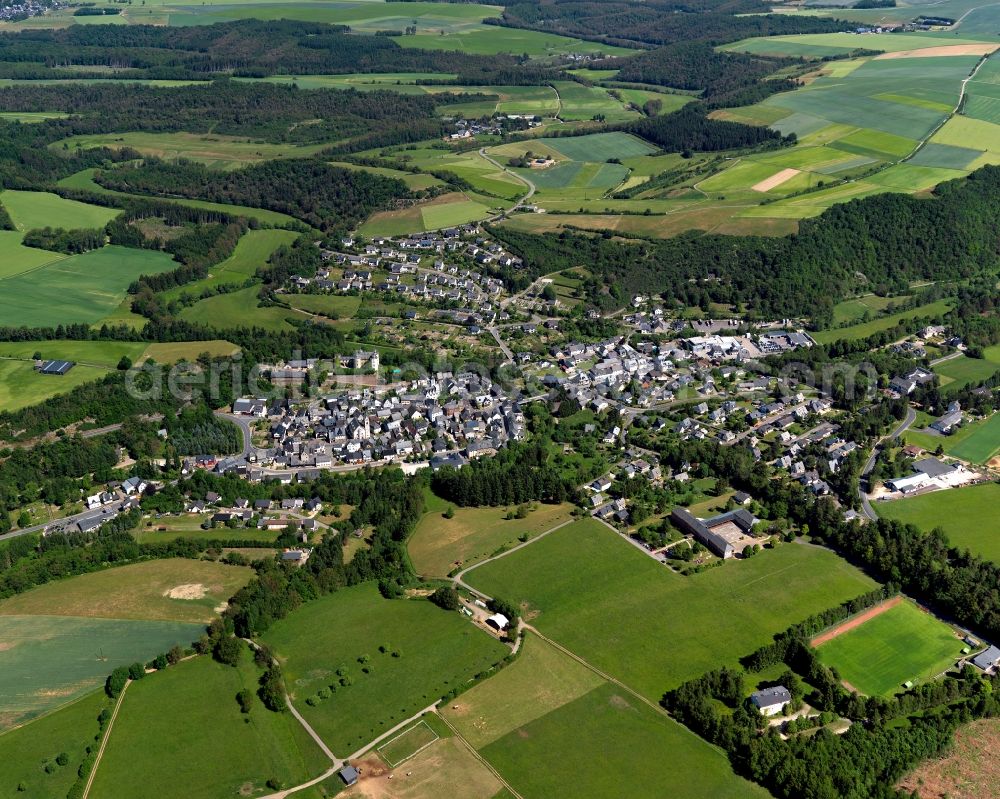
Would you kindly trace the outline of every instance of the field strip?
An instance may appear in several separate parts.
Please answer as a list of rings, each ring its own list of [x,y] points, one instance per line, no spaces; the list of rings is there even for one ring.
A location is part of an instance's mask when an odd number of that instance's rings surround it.
[[[468,751],[488,770],[497,778],[516,799],[525,799],[522,795],[513,788],[495,768],[472,747],[472,746],[450,722],[449,720],[439,713],[438,716]]]
[[[89,794],[108,741],[111,735],[116,718],[122,705],[127,691],[133,680],[128,680],[122,689],[104,734],[93,764],[88,777],[87,783],[82,794],[81,799],[88,799]]]
[[[815,648],[860,626],[871,619],[889,610],[902,602],[904,597],[899,595],[883,602],[863,612],[858,614],[811,639],[810,645]]]
[[[801,170],[793,168],[786,168],[767,178],[751,186],[751,189],[758,192],[766,192],[786,182],[796,176],[801,174]]]
[[[988,55],[1000,48],[1000,44],[983,43],[982,44],[948,45],[936,47],[929,47],[884,53],[875,57],[873,60],[885,60],[905,58],[916,58],[945,56]]]

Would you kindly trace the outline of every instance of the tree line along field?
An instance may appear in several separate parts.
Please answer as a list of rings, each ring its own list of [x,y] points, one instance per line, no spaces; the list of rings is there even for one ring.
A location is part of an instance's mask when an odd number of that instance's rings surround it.
[[[436,700],[501,659],[507,648],[464,620],[460,614],[443,611],[424,599],[382,600],[373,583],[340,590],[309,603],[275,624],[262,637],[281,661],[288,690],[301,713],[337,755],[346,756]],[[307,700],[323,691],[329,697]]]
[[[854,341],[866,338],[876,333],[894,328],[903,320],[934,317],[948,312],[952,307],[955,301],[948,299],[944,299],[929,303],[906,310],[880,316],[867,322],[863,322],[845,327],[835,327],[809,334],[820,344],[825,344],[837,341]]]
[[[903,600],[817,647],[820,659],[826,665],[836,669],[842,679],[855,689],[866,695],[887,696],[903,691],[905,682],[918,683],[931,678],[954,666],[961,654],[963,643],[954,630],[908,600]]]
[[[519,551],[470,571],[463,579],[478,590],[521,604],[528,620],[546,635],[655,702],[668,689],[711,668],[731,662],[770,640],[772,635],[815,612],[870,590],[874,582],[827,550],[800,544],[779,546],[747,561],[732,562],[689,578],[674,574],[600,523],[586,519],[563,528]]]
[[[765,792],[735,776],[723,756],[654,707],[609,681],[530,632],[522,643],[523,651],[512,665],[458,697],[442,712],[446,720],[524,797],[556,796],[572,783],[575,795],[584,798],[616,795],[635,797],[738,797],[765,796]]]
[[[879,516],[913,524],[926,532],[940,527],[945,533],[951,545],[960,549],[969,549],[972,553],[1000,564],[1000,528],[995,511],[1000,498],[1000,486],[996,483],[985,483],[979,485],[932,492],[918,496],[873,504]]]

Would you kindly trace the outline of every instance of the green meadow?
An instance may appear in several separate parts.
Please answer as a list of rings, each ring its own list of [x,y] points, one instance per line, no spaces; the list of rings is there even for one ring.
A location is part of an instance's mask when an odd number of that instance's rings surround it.
[[[558,796],[568,783],[574,785],[574,795],[586,799],[611,796],[699,798],[762,797],[766,792],[735,776],[722,753],[625,690],[609,682],[538,637],[528,633],[521,657],[511,666],[466,692],[444,710],[445,717],[515,789],[527,796]]]
[[[145,799],[182,795],[191,799],[215,799],[226,796],[253,796],[268,792],[268,779],[284,785],[295,785],[322,773],[330,764],[292,714],[268,711],[255,696],[250,712],[243,715],[235,697],[242,689],[255,693],[260,673],[246,650],[237,668],[220,664],[207,657],[199,657],[150,675],[129,686],[96,774],[91,795],[115,799]]]
[[[486,593],[524,604],[526,617],[542,632],[655,702],[666,690],[719,664],[730,663],[769,640],[772,635],[811,614],[871,589],[871,580],[827,550],[799,544],[780,546],[748,561],[730,561],[717,568],[689,577],[678,576],[597,521],[587,520],[569,525],[512,554],[470,571],[464,580]]]
[[[29,272],[0,280],[0,316],[7,325],[37,327],[73,323],[94,323],[110,315],[124,300],[127,286],[141,275],[158,273],[175,268],[176,264],[168,254],[159,251],[139,250],[112,245],[83,254],[69,256]]]
[[[504,657],[506,648],[457,612],[444,611],[422,598],[383,600],[372,583],[341,590],[308,603],[271,627],[262,638],[282,661],[286,684],[302,714],[337,754],[347,755]],[[310,705],[306,700],[334,687],[329,697]]]
[[[257,270],[265,266],[273,253],[281,246],[291,245],[299,235],[292,231],[272,229],[248,230],[242,237],[230,257],[212,267],[207,277],[163,292],[159,295],[167,303],[183,295],[198,296],[205,290],[227,285],[240,285],[255,276]]]
[[[198,638],[204,628],[202,624],[183,622],[87,618],[53,615],[49,616],[0,616],[0,639],[6,643],[0,654],[0,721],[6,726],[29,720],[103,684],[107,674],[116,667],[138,661],[145,662],[176,644],[187,645]]]
[[[86,755],[85,748],[92,745],[99,728],[97,717],[110,703],[102,690],[92,692],[30,723],[0,734],[0,794],[5,796],[46,797],[65,797],[77,779],[77,772]],[[60,766],[57,760],[60,754],[67,754],[67,762]]]
[[[879,516],[912,524],[926,532],[940,527],[944,531],[953,547],[970,550],[974,554],[1000,564],[1000,523],[995,511],[1000,501],[1000,485],[993,483],[932,492],[918,496],[873,504]]]
[[[279,331],[293,329],[288,320],[306,318],[299,312],[276,306],[261,307],[259,299],[259,285],[246,288],[201,300],[181,311],[178,317],[184,320],[209,326],[222,330],[231,328],[258,327],[267,330]]]
[[[923,305],[911,309],[890,314],[865,322],[846,327],[834,328],[815,332],[810,335],[819,343],[823,344],[843,340],[856,340],[868,337],[876,333],[894,328],[904,319],[928,318],[947,313],[953,301],[945,299]]]

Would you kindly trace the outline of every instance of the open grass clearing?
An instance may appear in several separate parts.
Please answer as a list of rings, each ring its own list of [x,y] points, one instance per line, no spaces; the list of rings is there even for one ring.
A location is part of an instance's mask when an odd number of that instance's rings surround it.
[[[972,358],[965,355],[950,360],[944,361],[933,368],[935,372],[941,376],[942,387],[948,391],[957,390],[990,378],[1000,370],[1000,344],[984,349],[984,358]]]
[[[29,720],[99,687],[114,668],[137,661],[145,662],[175,645],[187,646],[202,634],[204,625],[192,623],[32,615],[28,616],[0,616],[0,723],[0,727],[6,727]]]
[[[771,635],[820,610],[871,589],[872,581],[830,552],[812,546],[785,545],[746,561],[735,561],[691,577],[677,576],[597,521],[585,520],[566,526],[526,548],[471,571],[465,579],[472,586],[522,604],[527,617],[539,630],[656,702],[664,691],[711,668],[731,662],[769,640]],[[592,633],[598,626],[603,632],[599,637]]]
[[[119,209],[103,207],[63,198],[55,194],[44,192],[24,191],[8,189],[0,193],[0,202],[7,210],[16,227],[21,231],[49,226],[53,227],[76,228],[100,228],[120,213]]]
[[[260,671],[253,665],[249,652],[244,652],[240,666],[233,668],[201,656],[144,678],[129,686],[97,771],[91,795],[108,799],[154,799],[165,796],[183,796],[189,799],[217,799],[224,796],[253,796],[268,792],[266,781],[272,778],[285,785],[298,784],[319,774],[330,764],[291,713],[271,713],[255,698],[250,714],[242,714],[234,696],[243,689],[255,693]]]
[[[251,286],[247,288],[201,300],[193,305],[183,309],[179,315],[181,319],[221,329],[247,327],[258,327],[266,330],[284,331],[293,329],[288,319],[306,318],[299,312],[276,306],[260,307],[257,286]]]
[[[143,352],[141,360],[154,360],[159,363],[167,364],[182,361],[193,361],[203,354],[207,354],[212,357],[227,357],[233,355],[240,350],[236,345],[224,340],[208,340],[204,341],[151,343]]]
[[[349,319],[354,317],[361,305],[361,296],[324,294],[290,294],[281,298],[294,308],[311,313],[322,314],[334,319]]]
[[[454,518],[447,519],[440,512],[426,513],[408,542],[408,551],[418,573],[429,576],[445,576],[458,566],[466,566],[490,556],[500,549],[517,545],[519,536],[533,537],[569,519],[573,507],[566,503],[558,505],[539,504],[522,519],[504,519],[508,512],[514,513],[516,508],[453,508]]]
[[[1000,485],[992,482],[979,485],[931,492],[914,497],[875,503],[874,507],[880,516],[912,524],[925,531],[942,528],[952,545],[960,549],[968,549],[975,554],[1000,565],[1000,524],[996,512],[1000,497]]]
[[[843,301],[834,306],[833,313],[833,320],[835,324],[843,324],[861,321],[868,314],[873,316],[885,311],[896,303],[904,302],[909,296],[897,297],[883,297],[872,294]]]
[[[378,747],[378,753],[390,768],[395,768],[438,740],[440,736],[424,720],[420,720],[414,725],[400,733]]]
[[[836,668],[841,677],[862,694],[876,696],[890,696],[903,690],[903,683],[910,681],[917,683],[933,677],[952,666],[961,655],[962,641],[950,627],[908,601],[904,601],[865,621],[858,626],[817,647],[820,660],[828,666]]]
[[[631,157],[653,154],[657,149],[641,139],[630,134],[618,132],[598,133],[577,137],[541,139],[538,141],[557,151],[569,160],[597,162],[605,162],[611,158],[625,159]]]
[[[335,752],[345,754],[355,750],[502,658],[507,648],[454,612],[447,612],[422,599],[383,600],[372,583],[341,590],[308,603],[272,626],[263,638],[282,660],[286,683],[303,715]],[[338,686],[331,696],[310,707],[305,700],[332,685]],[[368,663],[358,662],[367,655]]]
[[[282,158],[308,157],[331,145],[327,143],[304,145],[280,143],[257,142],[247,138],[217,134],[198,134],[180,131],[167,133],[145,132],[124,132],[79,135],[55,142],[49,147],[61,149],[64,144],[71,150],[105,147],[113,149],[132,148],[146,155],[168,160],[183,158],[200,162],[215,168],[230,169],[261,161]]]
[[[184,558],[174,558],[136,563],[54,581],[0,602],[0,616],[56,616],[207,623],[236,591],[248,582],[253,573],[247,568]]]
[[[943,314],[950,310],[953,301],[946,299],[922,305],[912,309],[887,315],[871,321],[847,327],[835,328],[816,332],[811,334],[817,343],[824,344],[835,341],[846,340],[851,341],[865,338],[879,332],[896,327],[901,320],[931,317]]]

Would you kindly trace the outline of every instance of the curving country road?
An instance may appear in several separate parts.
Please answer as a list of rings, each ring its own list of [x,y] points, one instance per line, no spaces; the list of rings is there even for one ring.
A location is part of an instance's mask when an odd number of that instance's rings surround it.
[[[885,441],[891,441],[898,438],[912,425],[916,418],[916,412],[913,408],[908,406],[906,416],[902,422],[889,434],[880,438],[872,448],[872,453],[866,462],[862,470],[858,491],[864,514],[870,521],[877,521],[879,517],[872,508],[865,486],[868,481],[868,476],[874,467],[881,444]]]

